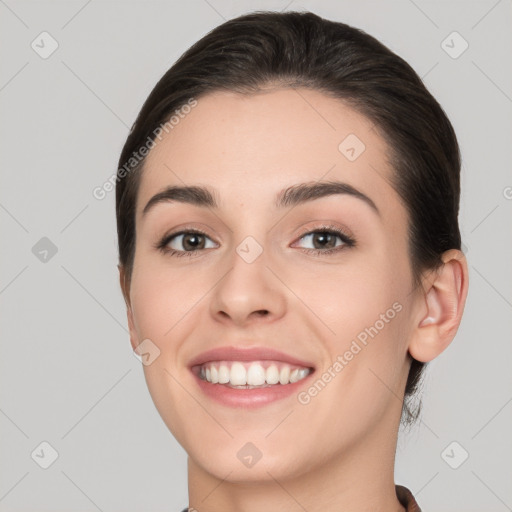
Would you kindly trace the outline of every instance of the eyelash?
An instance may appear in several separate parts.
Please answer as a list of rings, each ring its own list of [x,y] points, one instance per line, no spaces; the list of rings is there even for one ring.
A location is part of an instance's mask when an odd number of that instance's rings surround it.
[[[318,226],[300,235],[298,241],[308,235],[319,233],[335,235],[339,237],[344,245],[325,250],[317,249],[309,249],[299,248],[305,253],[318,256],[328,255],[339,252],[344,249],[354,247],[356,243],[355,239],[350,236],[339,228],[333,225],[324,225]],[[174,249],[169,249],[167,246],[171,240],[180,235],[195,234],[209,238],[207,234],[194,228],[195,229],[187,229],[164,236],[155,246],[156,249],[167,255],[174,257],[195,257],[202,250],[188,251],[178,251]]]

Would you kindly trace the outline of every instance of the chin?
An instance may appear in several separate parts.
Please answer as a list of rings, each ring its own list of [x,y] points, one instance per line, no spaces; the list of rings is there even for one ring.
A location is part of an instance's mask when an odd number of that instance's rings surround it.
[[[277,480],[282,481],[299,476],[302,473],[311,469],[312,459],[302,451],[301,460],[297,460],[297,452],[295,448],[288,451],[278,451],[278,447],[269,445],[265,447],[249,441],[236,441],[232,439],[227,443],[218,443],[216,449],[186,450],[192,460],[206,472],[221,480],[236,483],[251,483]]]

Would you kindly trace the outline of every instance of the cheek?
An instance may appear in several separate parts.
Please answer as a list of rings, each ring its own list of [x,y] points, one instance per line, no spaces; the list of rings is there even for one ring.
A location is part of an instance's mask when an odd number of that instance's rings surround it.
[[[135,323],[139,336],[152,339],[158,344],[162,343],[164,339],[168,340],[176,326],[185,318],[205,292],[198,287],[197,279],[185,270],[173,272],[154,260],[148,264],[141,263],[133,276],[131,289],[132,303]]]
[[[333,436],[342,431],[350,438],[359,436],[362,427],[367,428],[376,424],[389,414],[398,414],[401,404],[398,398],[402,392],[404,364],[406,360],[405,309],[398,301],[381,308],[376,302],[367,304],[367,311],[353,308],[346,313],[337,325],[339,329],[335,341],[330,341],[328,349],[331,355],[331,361],[318,376],[321,381],[325,382],[325,396],[319,396],[317,404],[335,404],[336,414],[330,414],[329,419],[324,418],[330,432]],[[344,325],[350,325],[349,330],[344,330]]]
[[[183,441],[186,437],[182,423],[176,420],[194,414],[194,402],[184,399],[180,373],[179,348],[191,329],[187,321],[194,304],[200,299],[191,289],[190,279],[184,279],[182,271],[180,279],[157,263],[144,265],[140,261],[138,271],[134,271],[131,288],[134,319],[136,329],[140,341],[148,339],[158,348],[157,355],[151,363],[143,366],[146,383],[153,401],[163,420],[176,438]]]
[[[366,403],[373,403],[389,391],[379,378],[392,388],[398,385],[406,356],[407,341],[406,336],[408,293],[408,269],[404,258],[400,262],[397,255],[391,248],[387,251],[357,254],[347,265],[316,267],[315,272],[304,271],[292,286],[299,297],[307,297],[306,304],[316,314],[307,316],[320,326],[317,331],[324,333],[322,337],[332,362],[341,360],[342,370],[331,369],[331,373],[339,375],[331,390],[352,403],[345,405],[350,409],[359,407],[358,400],[364,399]],[[323,369],[328,372],[329,366]]]
[[[378,251],[365,251],[353,252],[338,264],[321,265],[302,261],[300,269],[294,268],[286,271],[285,280],[310,310],[316,314],[316,318],[330,328],[331,335],[326,338],[332,341],[335,349],[341,349],[346,341],[351,339],[364,329],[371,326],[397,302],[402,304],[406,297],[408,286],[407,269],[403,261],[399,262],[398,257],[391,247],[388,251],[385,247]],[[394,315],[395,311],[391,310],[389,315]]]

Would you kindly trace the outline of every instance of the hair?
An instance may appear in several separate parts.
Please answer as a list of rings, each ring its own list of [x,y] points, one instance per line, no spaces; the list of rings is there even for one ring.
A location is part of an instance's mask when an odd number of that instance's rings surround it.
[[[341,100],[371,121],[387,145],[389,161],[393,170],[390,183],[397,192],[408,213],[409,254],[414,288],[419,287],[424,271],[438,269],[442,264],[441,254],[450,249],[461,249],[461,241],[458,222],[460,187],[460,151],[454,130],[445,112],[410,65],[376,39],[363,31],[343,23],[324,19],[310,12],[286,12],[256,11],[227,21],[211,31],[190,47],[160,79],[145,101],[133,125],[120,155],[116,187],[116,207],[119,259],[129,284],[133,268],[135,249],[135,218],[137,195],[145,158],[133,157],[159,134],[158,128],[169,122],[175,111],[194,99],[216,91],[228,91],[249,95],[276,87],[309,88]],[[402,413],[402,424],[413,424],[421,411],[419,405],[414,413],[409,406],[418,389],[425,364],[412,358],[406,385]]]

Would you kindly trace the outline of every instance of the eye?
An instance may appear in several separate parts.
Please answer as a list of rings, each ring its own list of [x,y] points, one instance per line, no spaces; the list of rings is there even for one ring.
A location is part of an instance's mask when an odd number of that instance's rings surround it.
[[[167,254],[178,257],[183,256],[189,257],[203,249],[214,248],[215,244],[206,234],[198,230],[184,230],[166,236],[157,244],[156,248]]]
[[[332,254],[330,253],[338,252],[346,247],[351,247],[355,246],[355,240],[340,229],[333,226],[322,226],[306,233],[302,235],[298,242],[302,241],[313,246],[313,248],[303,248],[304,252],[319,255]]]
[[[165,236],[154,246],[160,251],[171,256],[179,257],[183,256],[192,257],[199,255],[203,249],[216,248],[216,243],[211,240],[205,233],[196,229],[183,230]],[[339,228],[334,226],[321,226],[305,233],[300,237],[299,242],[312,244],[313,248],[302,247],[303,252],[310,253],[316,255],[325,255],[338,252],[348,247],[353,247],[356,243],[354,239]]]

